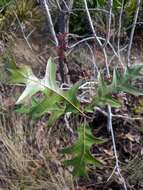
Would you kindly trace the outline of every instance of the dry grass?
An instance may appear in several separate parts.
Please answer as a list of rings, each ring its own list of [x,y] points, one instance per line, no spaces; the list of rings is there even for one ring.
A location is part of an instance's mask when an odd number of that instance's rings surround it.
[[[70,190],[74,189],[73,184],[73,180],[69,172],[64,169],[63,168],[60,161],[53,152],[49,150],[48,141],[46,135],[45,130],[42,123],[34,124],[25,116],[25,117],[15,113],[11,110],[9,110],[0,112],[0,190],[61,190]],[[4,101],[2,96],[0,104]]]

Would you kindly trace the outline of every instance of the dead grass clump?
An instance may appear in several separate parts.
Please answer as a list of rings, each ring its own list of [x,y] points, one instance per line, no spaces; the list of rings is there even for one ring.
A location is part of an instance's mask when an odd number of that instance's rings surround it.
[[[33,127],[30,121],[26,117],[21,119],[21,117],[12,112],[13,113],[1,113],[0,116],[0,188],[4,190],[38,190],[70,190],[74,189],[73,187],[73,183],[71,175],[67,171],[63,170],[60,162],[53,153],[49,150],[48,146],[42,125],[38,125],[41,127],[36,127],[36,132],[34,133],[29,129]],[[27,136],[27,130],[24,129],[27,128],[29,132]]]

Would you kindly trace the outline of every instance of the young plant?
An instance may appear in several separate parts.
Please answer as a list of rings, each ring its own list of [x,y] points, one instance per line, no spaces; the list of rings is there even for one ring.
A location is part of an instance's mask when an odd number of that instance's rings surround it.
[[[11,73],[11,82],[17,84],[23,84],[26,86],[24,91],[18,99],[16,103],[17,105],[24,104],[19,110],[19,112],[26,113],[30,114],[34,119],[41,116],[46,113],[49,113],[50,116],[48,122],[48,126],[52,126],[57,119],[62,115],[68,112],[81,113],[82,117],[86,117],[81,108],[81,105],[76,95],[79,89],[80,83],[77,83],[72,86],[72,88],[66,91],[62,90],[57,84],[56,79],[56,65],[53,63],[51,57],[47,64],[45,76],[43,79],[38,79],[33,73],[29,66],[23,65],[16,67],[16,66],[9,70]],[[93,98],[92,102],[87,106],[91,110],[93,107],[110,105],[112,107],[119,108],[121,104],[118,99],[115,98],[118,93],[123,92],[137,96],[143,95],[142,91],[133,85],[134,80],[142,77],[141,73],[142,65],[136,65],[129,68],[127,66],[124,72],[119,71],[118,69],[114,69],[113,74],[111,81],[105,80],[101,73],[99,75],[98,82],[98,86],[95,90],[96,94]],[[77,177],[82,176],[87,174],[86,169],[88,164],[93,164],[98,167],[101,165],[99,161],[92,156],[90,152],[90,149],[93,144],[99,144],[103,143],[103,140],[97,139],[93,136],[88,125],[84,123],[78,128],[78,134],[79,138],[73,146],[69,148],[63,149],[62,153],[72,154],[73,158],[64,162],[68,167],[69,165],[73,166],[73,175]],[[36,94],[40,92],[42,97],[37,98]],[[30,99],[32,104],[29,106]]]

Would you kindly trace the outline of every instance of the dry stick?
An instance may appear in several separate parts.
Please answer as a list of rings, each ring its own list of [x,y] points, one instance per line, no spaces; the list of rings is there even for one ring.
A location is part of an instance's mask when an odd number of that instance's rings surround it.
[[[68,55],[71,53],[72,49],[79,45],[80,44],[90,40],[97,39],[99,40],[97,41],[102,41],[100,40],[105,41],[105,39],[101,37],[97,36],[96,35],[96,39],[95,36],[90,36],[92,37],[88,37],[83,39],[68,47],[70,50],[67,54]],[[108,44],[112,50],[114,54],[114,56],[115,56],[119,59],[118,53],[116,51],[113,46],[109,41]],[[108,65],[110,65],[109,63]],[[101,42],[100,43],[101,45]]]
[[[56,47],[58,47],[59,44],[58,41],[55,31],[52,19],[48,5],[46,1],[47,0],[44,0],[44,5],[46,10],[48,22],[49,22],[51,33],[55,42]]]
[[[87,41],[95,39],[95,37],[93,36],[89,37],[88,37],[81,40],[75,43],[68,47],[70,49],[72,49],[82,43]]]
[[[95,31],[91,17],[88,7],[87,2],[88,1],[84,0],[85,8],[88,18],[89,22],[92,32],[95,37],[97,36]]]
[[[107,44],[109,42],[111,33],[111,29],[112,17],[113,1],[114,0],[110,0],[110,7],[109,16],[108,29],[107,40]]]
[[[57,7],[58,7],[60,11],[62,10],[59,2],[57,1],[59,0],[56,0]]]
[[[99,44],[101,48],[103,51],[105,59],[105,62],[107,70],[107,75],[110,75],[108,64],[107,54],[106,51],[105,47],[103,47],[103,46],[99,38],[98,38],[94,28],[90,13],[88,7],[87,2],[88,1],[84,0],[85,8],[86,12],[89,22],[92,32],[95,38]]]
[[[111,57],[108,65],[110,66],[111,62],[114,60],[115,56],[119,58],[120,57],[116,55],[114,51],[114,55]],[[127,43],[124,47],[119,50],[119,52],[121,52],[125,50],[126,50],[127,46],[128,47]],[[117,54],[118,54],[118,53],[117,52]]]
[[[27,44],[32,51],[32,48],[29,42],[27,37],[26,36],[22,25],[15,11],[13,11],[14,14],[17,20],[22,32],[24,38]],[[30,31],[30,33],[31,33],[31,32]]]
[[[125,180],[122,175],[121,172],[120,166],[119,163],[117,151],[116,146],[115,138],[113,129],[112,120],[112,112],[111,107],[112,106],[108,105],[108,128],[111,133],[112,140],[114,153],[115,157],[116,164],[115,165],[115,171],[117,171],[117,175],[118,175],[123,185],[125,190],[127,190],[127,188]],[[111,6],[113,6],[113,0],[110,0],[110,8],[109,22],[108,27],[109,27],[111,27],[112,17],[111,18],[112,12],[112,8]],[[109,28],[108,28],[107,41],[108,44],[110,37],[110,33],[111,29]],[[110,78],[110,73],[108,75]],[[109,70],[109,68],[106,69]],[[108,64],[107,65],[108,67]]]
[[[112,114],[111,107],[112,106],[108,105],[108,128],[110,129],[111,133],[112,140],[114,152],[116,163],[116,165],[115,165],[117,173],[121,180],[123,184],[125,190],[127,190],[126,184],[124,178],[122,177],[120,168],[119,163],[117,152],[114,133],[113,131],[112,120]],[[97,40],[98,40],[99,44],[101,44],[100,40],[96,38],[97,37],[94,28],[90,14],[88,9],[87,2],[88,1],[84,0],[85,7],[89,21],[93,34]],[[110,75],[108,63],[106,51],[104,46],[103,49],[103,50],[105,58],[106,64],[107,74],[110,78]],[[108,29],[107,42],[109,41],[110,35],[110,30],[112,29]],[[109,20],[109,25],[107,26],[111,27],[111,17],[109,17],[110,21]],[[112,9],[110,6],[110,15],[112,15]],[[111,0],[110,5],[113,5],[113,1]]]
[[[121,32],[122,24],[122,20],[124,5],[124,1],[126,0],[122,0],[121,8],[119,18],[119,22],[118,35],[118,39],[117,43],[118,53],[120,63],[122,67],[123,69],[124,67],[124,65],[121,58],[120,49],[120,40]]]
[[[90,45],[87,43],[87,45],[91,53],[92,57],[93,66],[94,72],[94,79],[95,79],[97,74],[99,73],[99,69],[96,63],[96,58],[92,49]]]
[[[98,8],[88,8],[89,11],[100,11],[105,13],[109,13],[107,10]],[[85,11],[85,9],[83,8],[75,8],[71,10],[73,11],[71,12],[78,11]]]
[[[64,50],[62,48],[62,39],[61,41],[59,37],[59,41],[58,39],[56,35],[56,34],[53,23],[49,8],[48,4],[47,4],[46,0],[44,0],[44,5],[47,13],[47,17],[49,22],[51,33],[54,39],[56,47],[57,47],[58,51],[59,67],[60,75],[63,83],[64,81],[64,67],[63,60],[61,58],[60,51],[63,55],[64,51],[63,53]],[[61,10],[60,12],[62,13]]]
[[[108,26],[108,31],[105,44],[104,46],[106,46],[108,44],[110,40],[111,30],[112,16],[113,2],[113,0],[110,0],[110,8],[109,13]]]
[[[141,117],[129,117],[124,115],[116,114],[112,114],[112,117],[117,118],[121,118],[122,119],[135,121],[138,120],[143,120],[143,118]],[[105,116],[108,117],[108,116],[107,112],[106,112],[100,108],[99,107],[95,107],[96,111],[97,110]]]
[[[127,188],[125,180],[121,173],[121,171],[119,163],[117,151],[116,146],[115,138],[112,124],[112,115],[111,106],[108,106],[108,127],[110,128],[112,140],[114,153],[116,162],[115,164],[115,168],[113,172],[112,171],[112,176],[114,172],[117,172],[117,174],[119,177],[123,185],[125,190],[127,190]],[[109,176],[108,180],[110,178]]]
[[[118,48],[118,56],[114,48],[110,42],[111,28],[112,20],[112,16],[113,4],[113,0],[110,0],[110,5],[109,16],[108,27],[108,31],[106,41],[104,46],[106,46],[108,43],[112,49],[112,50],[116,56],[119,60],[121,64],[122,68],[124,68],[124,66],[121,60],[120,53],[119,55],[120,50]],[[120,12],[119,27],[119,31],[118,36],[120,36],[121,30],[121,22],[123,11],[124,0],[123,0],[122,5],[121,12]],[[119,43],[119,48],[120,46],[120,41],[118,41]],[[109,76],[110,78],[110,73]],[[120,39],[119,37],[118,39]],[[108,65],[109,67],[109,64]]]
[[[127,62],[128,66],[131,66],[131,62],[130,58],[131,54],[131,50],[133,41],[134,34],[136,25],[139,12],[141,1],[142,0],[137,0],[137,7],[134,18],[132,30],[131,32],[129,45],[127,55]]]
[[[67,4],[65,0],[62,0],[62,1],[64,4],[67,10],[69,11],[70,9]]]

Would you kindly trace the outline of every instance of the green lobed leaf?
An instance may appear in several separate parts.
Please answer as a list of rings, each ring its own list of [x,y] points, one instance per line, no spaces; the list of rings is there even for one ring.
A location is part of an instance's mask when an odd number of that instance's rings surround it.
[[[88,125],[82,124],[78,130],[78,139],[74,145],[68,148],[63,149],[61,152],[65,154],[72,154],[73,158],[69,160],[64,161],[64,164],[67,166],[73,166],[73,175],[76,177],[83,176],[87,175],[87,165],[89,164],[93,164],[97,167],[99,167],[101,166],[101,162],[99,161],[94,157],[92,155],[90,152],[90,149],[93,144],[100,144],[104,142],[103,140],[95,138],[92,134],[91,130],[90,129]]]
[[[19,68],[15,69],[10,69],[11,75],[11,82],[16,83],[24,83],[26,86],[26,88],[18,99],[16,103],[17,104],[22,104],[24,103],[34,95],[38,92],[49,93],[42,101],[31,109],[31,113],[33,117],[37,117],[47,111],[50,111],[57,116],[61,114],[59,112],[60,110],[63,115],[63,112],[71,111],[75,111],[75,110],[83,114],[83,113],[80,108],[80,105],[76,97],[76,93],[78,89],[79,85],[80,84],[76,84],[67,92],[66,92],[62,90],[57,86],[56,79],[56,65],[53,63],[51,57],[48,61],[45,75],[43,79],[39,79],[33,74],[32,70],[28,66],[22,65]],[[60,106],[63,105],[62,107]]]
[[[121,85],[120,90],[133,95],[136,96],[142,96],[143,95],[143,91],[136,88],[132,86],[124,85],[125,86],[122,86]]]
[[[119,71],[116,69],[114,69],[111,83],[107,83],[104,79],[101,73],[100,72],[99,79],[99,85],[97,89],[97,94],[94,98],[91,104],[91,106],[96,106],[94,105],[102,106],[109,105],[112,107],[118,108],[122,105],[121,104],[119,101],[112,97],[114,93],[115,94],[121,92],[123,92],[131,94],[136,96],[143,95],[143,91],[133,86],[132,81],[141,77],[142,77],[142,75],[141,71],[143,67],[143,65],[137,65],[130,67],[126,67],[124,72]]]

